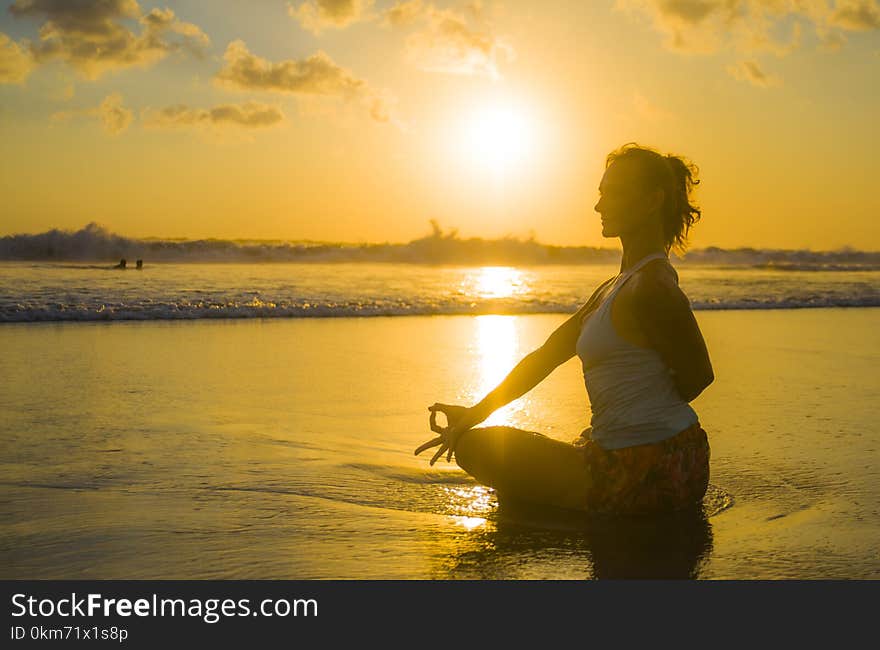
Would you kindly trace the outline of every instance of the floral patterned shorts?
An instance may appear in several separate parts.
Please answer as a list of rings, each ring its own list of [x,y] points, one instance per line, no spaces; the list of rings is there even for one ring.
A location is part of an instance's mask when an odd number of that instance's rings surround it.
[[[586,437],[573,443],[583,450],[584,458],[592,480],[588,496],[588,511],[600,514],[643,514],[681,510],[699,506],[708,487],[710,450],[706,433],[698,423],[662,442],[606,451],[596,442]]]

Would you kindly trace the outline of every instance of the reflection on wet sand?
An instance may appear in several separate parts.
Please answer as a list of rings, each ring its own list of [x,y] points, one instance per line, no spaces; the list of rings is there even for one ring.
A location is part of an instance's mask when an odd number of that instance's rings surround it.
[[[712,552],[713,543],[712,526],[704,508],[661,516],[617,518],[588,517],[580,513],[521,503],[506,501],[477,526],[474,517],[462,517],[462,525],[469,533],[442,572],[443,577],[469,579],[559,579],[582,578],[605,579],[691,579],[700,577],[700,571]],[[565,575],[557,572],[561,566],[569,567]],[[582,567],[582,571],[571,572],[572,566]],[[547,563],[540,562],[546,556]]]

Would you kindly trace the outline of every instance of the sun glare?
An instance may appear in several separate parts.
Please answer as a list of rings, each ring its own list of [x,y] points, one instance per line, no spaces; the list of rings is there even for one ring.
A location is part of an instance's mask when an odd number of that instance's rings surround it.
[[[505,298],[521,292],[523,287],[522,273],[517,269],[509,267],[483,267],[479,270],[479,274],[474,279],[474,290],[481,298]]]
[[[471,399],[478,400],[491,390],[510,372],[517,362],[520,345],[516,316],[498,315],[481,315],[476,317],[477,326],[474,344],[479,370],[479,379],[472,392]],[[523,409],[523,402],[512,402],[493,413],[483,424],[484,426],[501,425],[509,425],[513,423],[513,416]]]
[[[525,110],[513,104],[497,104],[484,107],[475,111],[466,118],[462,135],[464,153],[474,166],[498,175],[504,175],[527,160],[533,152],[535,141],[535,124]]]

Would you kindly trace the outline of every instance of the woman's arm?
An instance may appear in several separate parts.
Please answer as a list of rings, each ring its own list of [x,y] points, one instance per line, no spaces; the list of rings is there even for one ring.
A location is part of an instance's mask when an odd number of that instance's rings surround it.
[[[548,376],[556,366],[554,362],[556,357],[542,346],[524,357],[495,389],[490,392],[476,405],[469,407],[448,404],[436,403],[429,407],[431,430],[440,435],[424,443],[415,450],[416,455],[432,447],[440,446],[430,461],[431,466],[446,452],[447,461],[451,461],[451,457],[458,439],[461,435],[489,417],[494,411],[526,393]],[[436,418],[438,412],[445,414],[448,424],[444,427],[438,424]]]
[[[576,346],[582,327],[582,322],[585,315],[596,308],[600,295],[612,278],[598,287],[587,302],[583,306],[552,333],[541,347],[526,355],[513,369],[501,383],[472,408],[474,417],[479,417],[475,425],[487,418],[496,410],[527,393],[552,373],[555,368],[572,358],[576,353]]]
[[[673,373],[675,384],[682,399],[689,402],[696,398],[715,379],[705,342],[686,296],[679,288],[675,274],[667,267],[650,265],[634,279],[633,304],[639,325],[646,336],[652,348],[658,352]]]
[[[516,365],[500,384],[475,405],[470,407],[436,403],[429,408],[431,430],[440,435],[417,448],[415,454],[435,446],[441,446],[430,461],[431,466],[446,451],[451,456],[458,436],[488,418],[493,412],[530,391],[560,365],[576,354],[576,344],[580,333],[583,317],[597,306],[602,290],[611,280],[602,284],[582,307],[551,334],[542,346],[528,354]],[[445,413],[448,426],[442,427],[435,422],[437,412]]]
[[[527,354],[510,372],[503,380],[478,403],[471,408],[475,422],[469,426],[474,426],[486,419],[498,409],[526,394],[547,377],[559,364],[572,356],[572,354],[563,359],[563,349],[549,348],[545,345]]]

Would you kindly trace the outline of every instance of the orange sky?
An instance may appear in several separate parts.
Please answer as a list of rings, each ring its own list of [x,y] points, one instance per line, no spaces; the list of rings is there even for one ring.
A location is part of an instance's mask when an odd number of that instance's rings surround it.
[[[686,156],[700,167],[702,182],[695,197],[705,213],[692,238],[692,246],[880,249],[878,173],[880,94],[880,5],[874,0],[742,0],[452,3],[423,1],[313,0],[286,2],[139,2],[68,3],[58,0],[0,2],[0,192],[3,196],[1,234],[78,228],[93,220],[127,236],[313,239],[332,241],[405,241],[427,234],[429,218],[466,236],[534,235],[546,244],[605,245],[593,208],[606,152],[630,140]]]

